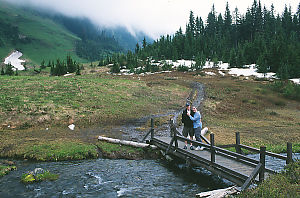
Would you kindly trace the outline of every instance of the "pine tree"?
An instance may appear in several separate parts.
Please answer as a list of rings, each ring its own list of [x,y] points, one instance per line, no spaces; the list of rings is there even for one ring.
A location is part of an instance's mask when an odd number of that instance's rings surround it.
[[[1,75],[5,75],[4,69],[2,65],[1,71]]]
[[[46,60],[42,60],[40,67],[40,69],[45,69],[46,68],[45,61]]]
[[[229,8],[229,6],[228,1],[226,4],[226,8],[224,16],[224,27],[225,31],[230,32],[231,32],[232,18]]]
[[[111,68],[110,72],[111,71],[113,73],[119,73],[120,71],[120,66],[118,62],[115,62]]]
[[[260,56],[259,57],[257,61],[257,68],[259,73],[263,73],[264,75],[265,76],[268,71],[267,60],[266,62],[266,57],[264,54]]]
[[[80,69],[79,64],[77,64],[76,75],[81,75],[81,73]]]
[[[144,37],[142,45],[143,47],[144,50],[147,46],[146,38]]]
[[[10,63],[6,65],[6,69],[5,74],[10,76],[14,75],[14,73],[12,65]]]
[[[137,42],[135,49],[135,53],[138,54],[140,50],[140,47],[138,43]]]

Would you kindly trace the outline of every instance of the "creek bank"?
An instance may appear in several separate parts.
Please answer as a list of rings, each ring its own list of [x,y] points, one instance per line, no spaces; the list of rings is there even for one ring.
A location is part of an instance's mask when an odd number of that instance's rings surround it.
[[[141,148],[136,148],[131,146],[118,144],[115,144],[107,142],[100,141],[95,145],[98,147],[100,155],[102,158],[115,159],[127,159],[132,160],[153,159],[157,159],[161,158],[161,154],[160,154],[159,150],[153,149],[151,147]]]

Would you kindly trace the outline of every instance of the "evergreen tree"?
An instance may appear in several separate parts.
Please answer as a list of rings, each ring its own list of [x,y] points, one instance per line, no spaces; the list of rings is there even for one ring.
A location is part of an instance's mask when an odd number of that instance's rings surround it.
[[[135,49],[135,53],[138,54],[140,50],[140,47],[138,43],[137,42]]]
[[[268,68],[266,59],[265,55],[261,55],[258,59],[257,64],[257,68],[259,73],[263,73],[264,75],[265,77],[265,75],[268,71]]]
[[[4,69],[2,65],[1,71],[1,75],[5,75]]]
[[[224,16],[224,27],[225,31],[230,32],[231,32],[232,22],[232,17],[229,9],[229,5],[227,1],[226,6],[226,8]]]
[[[5,74],[10,76],[14,75],[14,73],[12,65],[10,63],[6,65],[6,69]]]
[[[146,38],[144,37],[142,45],[143,47],[144,50],[147,46]]]
[[[111,68],[110,72],[111,71],[113,73],[119,73],[120,71],[120,66],[118,62],[115,62]]]
[[[40,67],[40,69],[45,69],[46,68],[45,61],[46,60],[42,60]]]
[[[77,64],[76,75],[81,75],[81,73],[80,69],[79,64]]]

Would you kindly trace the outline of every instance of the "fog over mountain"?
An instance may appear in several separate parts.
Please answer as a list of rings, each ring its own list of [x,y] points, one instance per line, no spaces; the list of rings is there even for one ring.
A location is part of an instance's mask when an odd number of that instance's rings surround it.
[[[61,13],[71,17],[85,17],[102,27],[112,28],[120,26],[126,27],[131,34],[134,35],[138,32],[142,31],[149,36],[155,39],[164,34],[173,34],[180,26],[184,29],[189,15],[189,11],[192,10],[195,14],[200,16],[205,20],[214,3],[217,13],[224,13],[226,1],[220,0],[214,0],[210,1],[204,0],[109,0],[111,1],[103,0],[29,0],[4,0],[6,1],[29,6],[32,6],[39,9],[47,9]],[[299,5],[299,0],[287,0],[283,1],[273,0],[261,0],[262,5],[265,5],[268,9],[273,2],[277,13],[282,13],[285,5],[292,7],[294,13]],[[231,12],[237,7],[241,13],[245,13],[246,9],[252,5],[253,0],[228,0]]]

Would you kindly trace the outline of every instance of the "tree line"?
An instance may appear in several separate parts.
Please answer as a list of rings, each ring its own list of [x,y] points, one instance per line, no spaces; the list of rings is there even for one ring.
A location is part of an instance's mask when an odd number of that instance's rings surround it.
[[[213,5],[205,21],[199,16],[195,16],[191,10],[185,33],[181,28],[173,35],[162,36],[151,44],[147,44],[145,40],[141,46],[136,45],[135,53],[128,52],[126,61],[135,65],[136,59],[145,60],[147,56],[158,60],[169,59],[175,60],[182,59],[186,59],[195,60],[197,65],[202,65],[207,59],[214,62],[221,61],[229,63],[231,67],[242,67],[249,64],[257,64],[258,70],[263,73],[270,72],[276,72],[278,77],[284,79],[300,77],[300,2],[298,7],[297,12],[293,14],[290,7],[285,6],[284,10],[282,14],[276,14],[273,4],[270,9],[261,6],[261,2],[254,0],[252,6],[248,8],[245,14],[241,14],[237,8],[231,13],[228,2],[224,13],[217,13]]]
[[[48,65],[47,66],[51,68],[50,71],[50,75],[55,76],[60,76],[64,75],[68,73],[76,73],[76,75],[80,75],[81,68],[79,64],[75,61],[72,60],[71,56],[68,55],[67,58],[66,62],[59,59],[58,58],[54,64],[54,61],[49,61]],[[41,64],[41,68],[45,68],[44,60]]]

